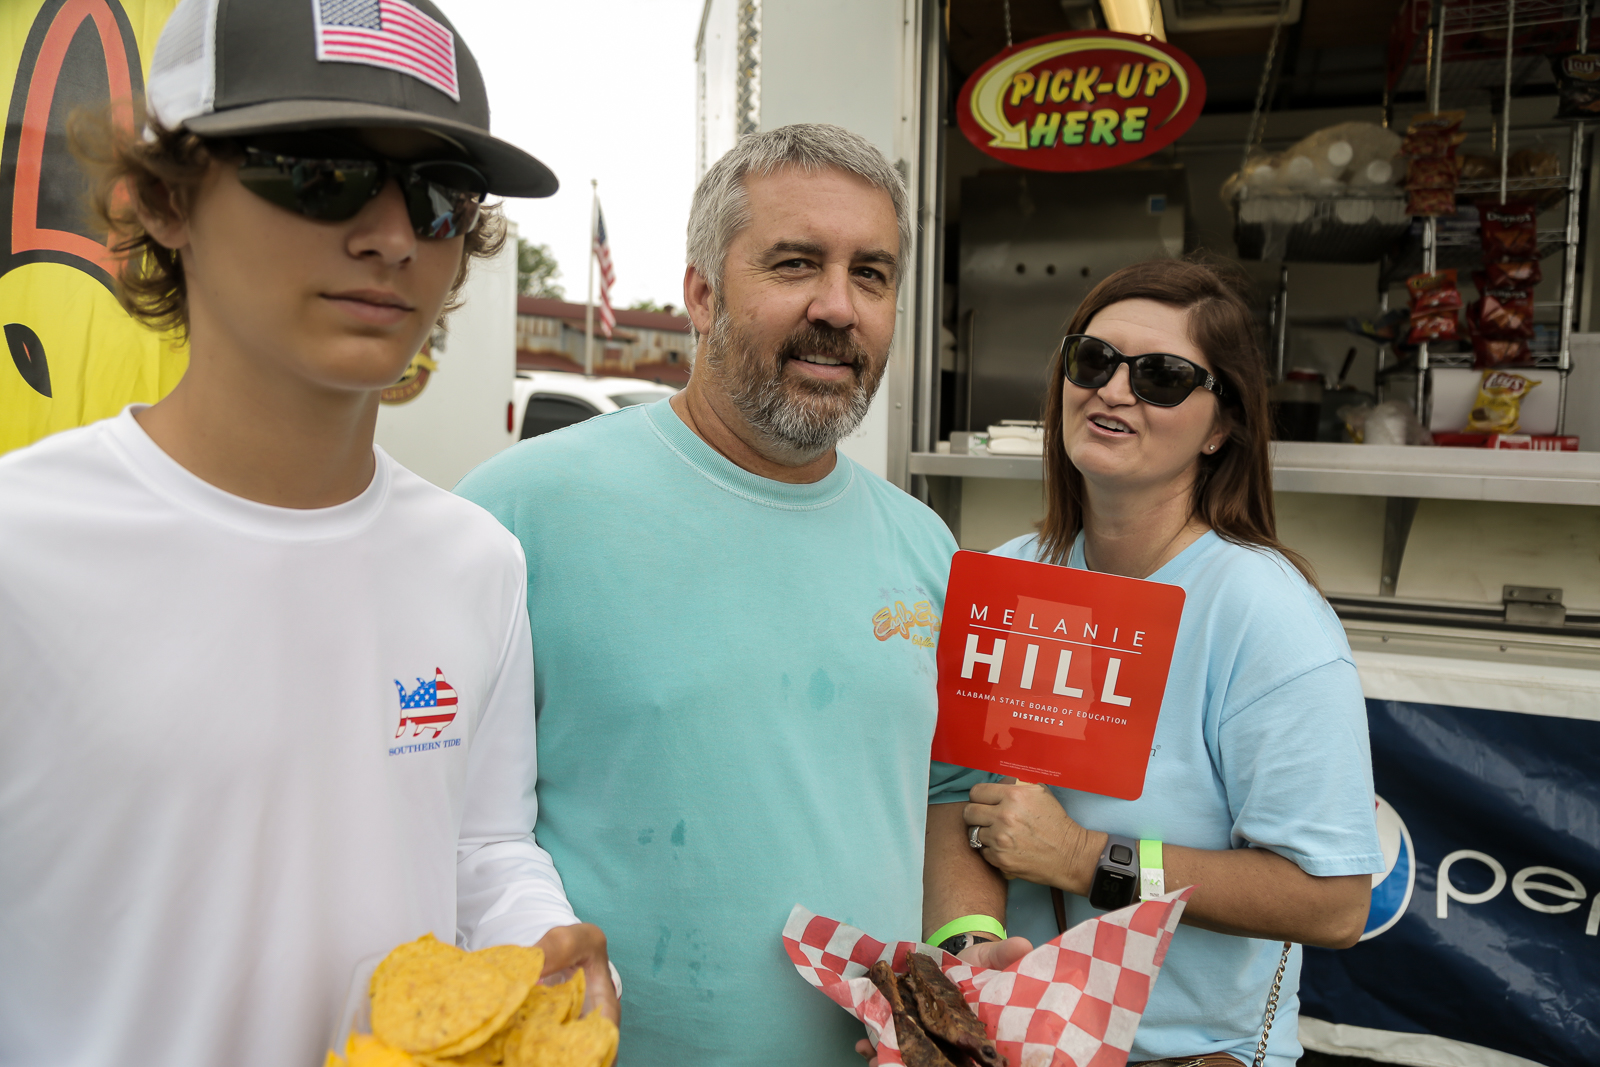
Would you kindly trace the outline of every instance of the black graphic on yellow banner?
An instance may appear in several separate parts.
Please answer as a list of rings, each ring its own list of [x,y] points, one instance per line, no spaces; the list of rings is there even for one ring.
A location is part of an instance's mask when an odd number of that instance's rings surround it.
[[[111,291],[111,261],[102,236],[91,226],[85,202],[87,180],[68,148],[67,123],[74,110],[114,108],[115,119],[130,130],[134,122],[133,101],[142,94],[149,58],[175,0],[7,0],[0,8],[0,75],[11,72],[6,124],[0,151],[0,317],[8,355],[0,358],[0,452],[20,447],[48,434],[116,414],[129,402],[155,402],[175,385],[188,362],[185,348],[140,326],[121,309]]]

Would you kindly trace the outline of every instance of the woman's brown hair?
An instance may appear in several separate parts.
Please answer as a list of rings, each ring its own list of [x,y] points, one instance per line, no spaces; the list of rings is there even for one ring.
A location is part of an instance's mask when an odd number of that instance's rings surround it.
[[[230,161],[242,155],[230,141],[205,139],[185,130],[172,131],[150,120],[148,137],[136,133],[147,120],[140,114],[132,125],[110,108],[103,111],[80,111],[72,116],[69,133],[72,150],[90,177],[89,206],[93,218],[110,237],[108,247],[116,261],[113,279],[118,300],[132,317],[154,330],[187,333],[186,282],[180,255],[160,244],[145,228],[139,216],[162,218],[186,213],[213,160]],[[475,228],[465,236],[462,261],[439,316],[439,324],[460,305],[459,295],[473,258],[493,258],[505,243],[506,229],[498,207],[484,207]]]
[[[1229,435],[1217,453],[1201,456],[1193,490],[1192,513],[1230,543],[1281,553],[1313,586],[1317,585],[1310,563],[1278,540],[1272,486],[1268,378],[1251,311],[1239,292],[1243,279],[1228,279],[1213,265],[1189,260],[1157,259],[1128,266],[1104,278],[1079,305],[1067,328],[1067,334],[1085,333],[1098,312],[1121,301],[1145,299],[1187,311],[1188,335],[1224,386],[1218,413]],[[1046,513],[1039,527],[1040,559],[1063,566],[1084,523],[1085,495],[1083,476],[1067,457],[1063,440],[1063,354],[1059,346],[1050,366],[1044,421],[1044,458]]]

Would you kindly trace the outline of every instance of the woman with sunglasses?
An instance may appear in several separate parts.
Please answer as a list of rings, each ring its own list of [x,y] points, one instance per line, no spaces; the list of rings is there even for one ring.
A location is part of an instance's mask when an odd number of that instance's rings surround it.
[[[936,845],[946,857],[977,849],[990,868],[952,862],[950,882],[929,888],[930,902],[988,899],[1011,933],[1038,944],[1097,913],[1089,898],[1108,908],[1136,898],[1130,870],[1170,890],[1195,887],[1136,1036],[1130,1061],[1255,1062],[1270,991],[1277,1003],[1264,1063],[1289,1067],[1302,1053],[1296,1035],[1300,952],[1285,942],[1345,948],[1363,933],[1372,874],[1384,868],[1373,817],[1373,790],[1362,691],[1340,623],[1321,596],[1305,561],[1276,539],[1271,481],[1267,379],[1248,307],[1213,268],[1198,263],[1160,259],[1126,268],[1106,278],[1080,305],[1052,362],[1046,406],[1045,515],[1038,532],[1000,546],[997,554],[1178,585],[1187,595],[1142,797],[1131,801],[995,778],[972,786],[969,803],[930,818],[930,870]]]

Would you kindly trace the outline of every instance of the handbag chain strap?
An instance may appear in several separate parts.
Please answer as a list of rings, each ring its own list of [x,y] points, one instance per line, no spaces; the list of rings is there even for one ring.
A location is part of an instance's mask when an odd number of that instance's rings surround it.
[[[1277,1008],[1282,984],[1292,946],[1291,942],[1285,941],[1277,970],[1268,997],[1261,1037],[1254,1058],[1253,1067],[1263,1067],[1267,1052],[1268,1039]]]

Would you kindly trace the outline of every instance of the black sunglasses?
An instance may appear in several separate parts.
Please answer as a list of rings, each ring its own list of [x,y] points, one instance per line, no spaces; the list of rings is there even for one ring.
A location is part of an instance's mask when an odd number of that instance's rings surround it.
[[[1220,398],[1225,395],[1221,381],[1201,366],[1183,357],[1164,353],[1149,353],[1136,356],[1125,355],[1109,343],[1088,335],[1069,335],[1061,342],[1061,356],[1066,377],[1075,385],[1087,389],[1100,389],[1110,382],[1119,365],[1126,363],[1130,369],[1130,384],[1135,397],[1154,406],[1171,407],[1179,405],[1197,388],[1209,390]]]
[[[488,181],[471,165],[454,160],[400,161],[366,154],[352,148],[349,156],[298,155],[256,146],[244,146],[238,176],[242,185],[265,200],[317,221],[348,221],[382,191],[391,176],[398,181],[414,231],[424,238],[449,239],[469,233],[476,225]]]

